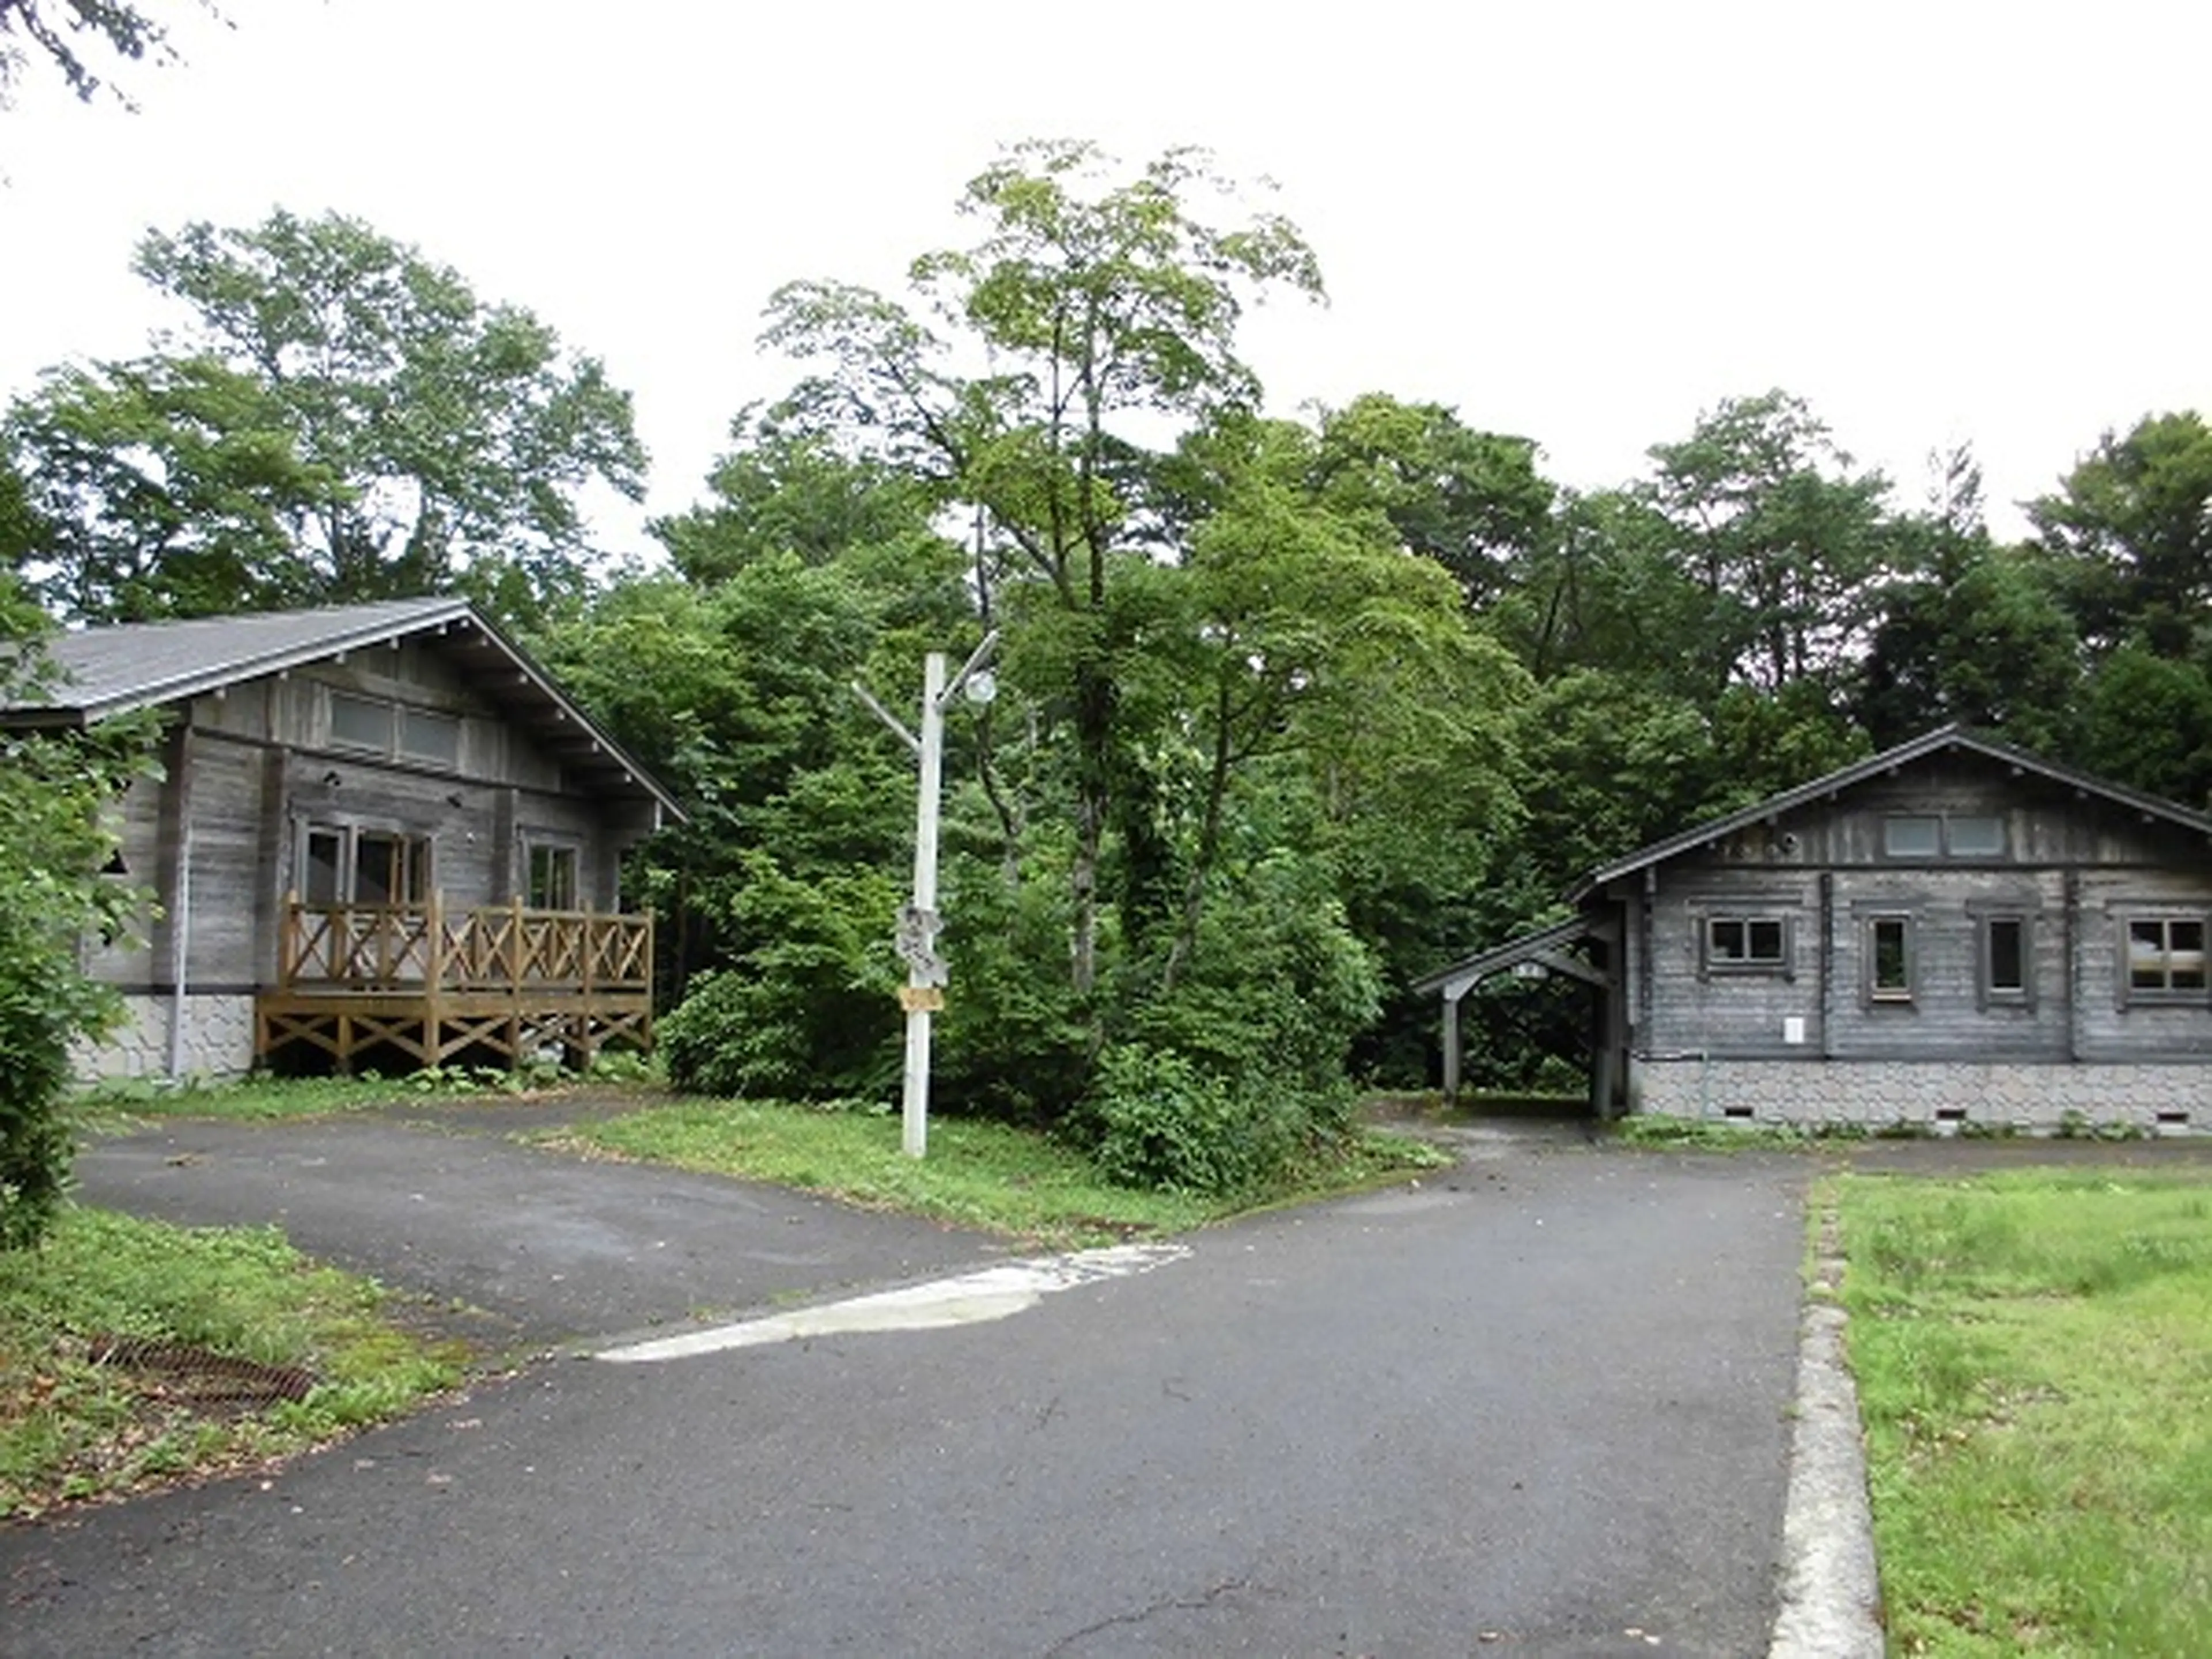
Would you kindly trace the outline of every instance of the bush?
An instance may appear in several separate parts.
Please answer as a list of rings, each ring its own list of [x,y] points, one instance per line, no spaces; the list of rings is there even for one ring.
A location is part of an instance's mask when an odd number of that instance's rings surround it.
[[[733,921],[757,941],[733,966],[696,975],[684,1002],[659,1025],[659,1046],[675,1086],[714,1094],[800,1100],[882,1094],[893,1085],[901,1069],[895,963],[889,945],[897,902],[891,884],[872,871],[840,872],[809,881],[789,876],[763,854],[746,858],[748,886],[733,908]]]
[[[1304,1139],[1304,1113],[1268,1092],[1241,1091],[1222,1079],[1208,1075],[1185,1055],[1137,1044],[1110,1048],[1102,1056],[1091,1109],[1097,1137],[1091,1157],[1102,1173],[1116,1184],[1204,1196],[1224,1196],[1255,1186],[1280,1169]]]
[[[994,869],[956,871],[948,886],[944,947],[951,971],[945,1013],[935,1023],[934,1096],[945,1108],[1045,1128],[1063,1121],[1080,1106],[1091,1084],[1091,1040],[1081,1003],[1068,984],[1065,874],[1034,876],[1014,890]]]
[[[52,1220],[67,1184],[71,1141],[58,1116],[74,1038],[100,1034],[120,1006],[112,992],[87,978],[78,965],[78,938],[87,931],[119,932],[138,896],[99,875],[112,845],[100,822],[101,811],[136,773],[143,770],[153,728],[143,716],[127,716],[84,733],[0,734],[0,1250],[36,1244]],[[0,569],[0,702],[36,701],[53,672],[41,643],[47,625],[9,573]]]

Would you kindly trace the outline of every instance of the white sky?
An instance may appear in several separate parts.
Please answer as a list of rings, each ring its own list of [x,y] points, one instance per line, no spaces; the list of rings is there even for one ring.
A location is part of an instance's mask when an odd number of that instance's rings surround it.
[[[824,275],[895,288],[911,254],[962,239],[951,202],[1003,143],[1027,137],[1091,137],[1133,164],[1175,143],[1208,145],[1233,173],[1268,176],[1320,254],[1332,300],[1259,313],[1243,343],[1279,412],[1372,389],[1454,404],[1470,424],[1536,438],[1550,476],[1585,489],[1623,483],[1721,398],[1780,386],[1808,398],[1846,449],[1920,500],[1929,449],[1971,440],[1984,467],[1997,532],[2022,529],[2009,503],[2047,490],[2102,431],[2170,408],[2212,411],[2203,67],[2212,58],[2212,9],[2180,0],[1687,3],[1247,4],[1241,0],[1126,0],[1060,7],[982,0],[572,4],[562,0],[221,0],[234,31],[185,21],[185,66],[123,72],[143,112],[77,106],[38,67],[0,131],[0,397],[27,390],[46,364],[137,352],[162,312],[126,265],[147,227],[256,223],[273,207],[349,212],[460,270],[483,297],[527,305],[635,394],[655,512],[691,502],[737,408],[788,385],[789,366],[754,350],[763,301],[783,279]],[[629,517],[603,519],[600,539],[623,551],[646,544]]]

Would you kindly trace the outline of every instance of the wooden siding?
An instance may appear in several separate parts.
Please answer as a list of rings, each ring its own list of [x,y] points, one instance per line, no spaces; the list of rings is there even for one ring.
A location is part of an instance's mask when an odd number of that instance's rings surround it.
[[[85,942],[87,968],[103,981],[137,993],[172,991],[177,975],[176,940],[186,939],[185,980],[194,990],[249,992],[278,980],[277,927],[285,894],[307,886],[304,863],[309,825],[428,839],[433,864],[427,880],[458,906],[509,905],[525,895],[531,842],[544,840],[577,849],[578,906],[592,912],[616,908],[622,851],[650,828],[650,805],[626,801],[613,813],[596,797],[566,793],[560,766],[467,685],[430,640],[411,639],[282,675],[241,682],[173,708],[163,776],[136,783],[114,807],[123,881],[152,896],[133,939]],[[329,696],[336,690],[453,715],[460,720],[458,764],[447,766],[331,743]],[[189,892],[179,892],[177,872],[189,856]]]
[[[2198,837],[2124,806],[1969,754],[1947,754],[1856,785],[1826,802],[1748,827],[1613,885],[1606,896],[1626,909],[1643,949],[1629,988],[1635,1052],[1645,1058],[1691,1054],[1738,1058],[2029,1061],[2212,1059],[2212,994],[2167,1000],[2127,995],[2124,933],[2130,915],[2212,915],[2212,857]],[[1898,857],[1885,851],[1884,821],[1894,814],[1997,817],[2005,828],[2002,855]],[[1783,917],[1790,930],[1784,962],[1771,969],[1717,967],[1706,958],[1705,925],[1712,915]],[[1914,956],[1909,998],[1878,999],[1870,994],[1869,923],[1876,915],[1906,918]],[[1984,921],[1991,914],[2027,921],[2024,996],[1989,995]],[[1802,1043],[1786,1040],[1790,1020],[1802,1021]]]

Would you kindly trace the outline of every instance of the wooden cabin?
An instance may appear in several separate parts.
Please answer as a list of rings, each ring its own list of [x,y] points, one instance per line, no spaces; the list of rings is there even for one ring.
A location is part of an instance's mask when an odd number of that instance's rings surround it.
[[[680,812],[671,797],[513,643],[459,599],[421,599],[308,611],[89,629],[53,641],[67,683],[42,704],[0,710],[0,722],[16,726],[84,726],[132,710],[157,708],[164,723],[161,778],[135,784],[114,808],[120,848],[111,874],[152,896],[143,938],[86,942],[88,969],[124,994],[127,1024],[80,1065],[89,1075],[235,1075],[258,1062],[411,1068],[468,1060],[519,1064],[551,1050],[581,1060],[611,1043],[646,1047],[651,1036],[653,921],[620,890],[623,851]]]
[[[1446,1090],[1457,1092],[1462,1000],[1492,976],[1566,976],[1590,988],[1592,1098],[1597,1110],[1768,1121],[2041,1131],[2116,1125],[2152,1133],[2212,1128],[2212,818],[1954,726],[1944,728],[1594,870],[1570,896],[1572,917],[1449,967],[1420,983],[1443,997]]]

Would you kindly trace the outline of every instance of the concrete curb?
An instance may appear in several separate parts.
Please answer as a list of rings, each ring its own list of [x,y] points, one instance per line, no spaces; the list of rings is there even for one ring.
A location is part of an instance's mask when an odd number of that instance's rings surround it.
[[[1842,1264],[1837,1250],[1832,1204],[1822,1219],[1818,1281],[1802,1319],[1796,1411],[1784,1532],[1784,1579],[1768,1659],[1882,1659],[1886,1646],[1856,1386],[1844,1354],[1844,1313],[1828,1297],[1839,1286]]]

